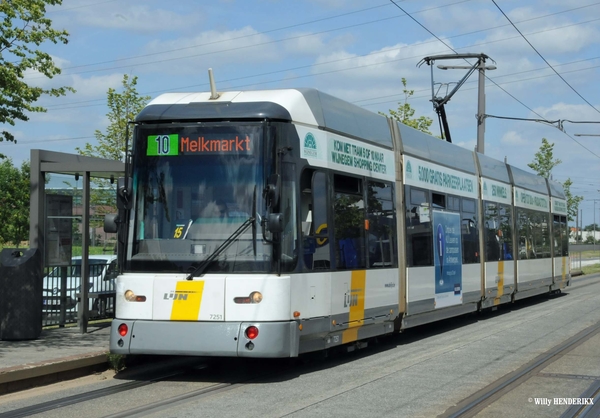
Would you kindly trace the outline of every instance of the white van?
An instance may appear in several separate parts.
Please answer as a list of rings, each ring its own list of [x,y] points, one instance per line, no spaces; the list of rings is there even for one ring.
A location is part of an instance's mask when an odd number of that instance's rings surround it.
[[[90,298],[90,311],[105,311],[111,306],[106,306],[106,299],[101,296],[114,293],[115,289],[114,285],[117,271],[117,259],[116,255],[90,255],[89,258],[89,293],[97,295],[101,297],[95,298]],[[61,309],[61,287],[63,267],[55,267],[48,275],[43,278],[43,293],[42,298],[43,302],[42,311],[45,314],[59,314]],[[65,296],[66,300],[65,307],[66,311],[70,313],[77,313],[77,309],[78,295],[81,291],[81,267],[82,261],[81,256],[72,257],[72,264],[63,268],[66,269],[66,289]]]

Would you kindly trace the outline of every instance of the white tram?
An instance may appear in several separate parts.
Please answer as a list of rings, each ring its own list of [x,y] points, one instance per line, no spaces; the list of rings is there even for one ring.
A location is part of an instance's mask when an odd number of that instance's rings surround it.
[[[214,100],[210,93],[165,93],[151,102],[136,118],[134,141],[125,179],[119,179],[119,215],[106,220],[106,229],[119,231],[121,272],[116,283],[116,314],[112,326],[110,347],[111,353],[260,357],[288,357],[350,343],[536,295],[557,291],[570,284],[566,198],[560,185],[493,159],[446,142],[313,89],[224,92]]]

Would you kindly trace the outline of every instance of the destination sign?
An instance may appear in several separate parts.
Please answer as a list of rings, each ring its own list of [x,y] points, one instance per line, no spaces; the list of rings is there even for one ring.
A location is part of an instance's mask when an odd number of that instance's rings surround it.
[[[252,139],[247,135],[236,135],[232,134],[229,138],[225,133],[218,136],[200,136],[196,137],[184,136],[180,136],[177,134],[168,134],[164,135],[149,135],[147,141],[147,156],[175,156],[183,154],[190,154],[241,153],[250,153],[253,148]]]

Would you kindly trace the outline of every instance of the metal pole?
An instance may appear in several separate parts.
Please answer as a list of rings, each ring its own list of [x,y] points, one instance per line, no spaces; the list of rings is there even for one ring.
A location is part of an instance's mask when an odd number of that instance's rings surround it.
[[[82,192],[82,246],[81,275],[80,297],[78,315],[79,329],[82,334],[87,333],[87,329],[89,317],[89,297],[88,299],[90,274],[89,261],[89,248],[90,238],[89,229],[90,183],[90,172],[85,172],[83,177]]]
[[[478,92],[478,107],[477,122],[478,126],[477,129],[477,152],[484,154],[484,145],[485,123],[485,94],[484,90],[485,84],[485,58],[481,57],[479,61],[479,69]]]

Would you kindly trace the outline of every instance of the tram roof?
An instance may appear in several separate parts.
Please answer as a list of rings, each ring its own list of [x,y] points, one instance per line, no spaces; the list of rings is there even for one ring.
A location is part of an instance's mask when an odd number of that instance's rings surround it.
[[[557,198],[566,199],[566,195],[564,191],[564,189],[561,183],[551,180],[548,179],[548,186],[550,191],[550,195]]]
[[[484,177],[500,181],[506,183],[510,184],[511,183],[506,163],[495,159],[485,155],[486,154],[477,153],[477,158],[479,162],[480,174]]]
[[[473,152],[466,149],[425,133],[401,123],[397,123],[400,133],[403,153],[434,163],[473,174],[477,174]]]
[[[320,126],[322,129],[364,139],[391,148],[392,144],[391,134],[386,118],[348,102],[312,88],[301,88],[297,89],[288,89],[222,92],[217,99],[210,99],[210,92],[194,93],[167,93],[159,96],[150,102],[135,119],[136,122],[145,123],[171,121],[213,120],[226,119],[269,119],[284,120]]]
[[[543,194],[547,195],[549,194],[546,179],[537,175],[523,170],[508,164],[508,166],[512,175],[513,183],[516,186]]]

